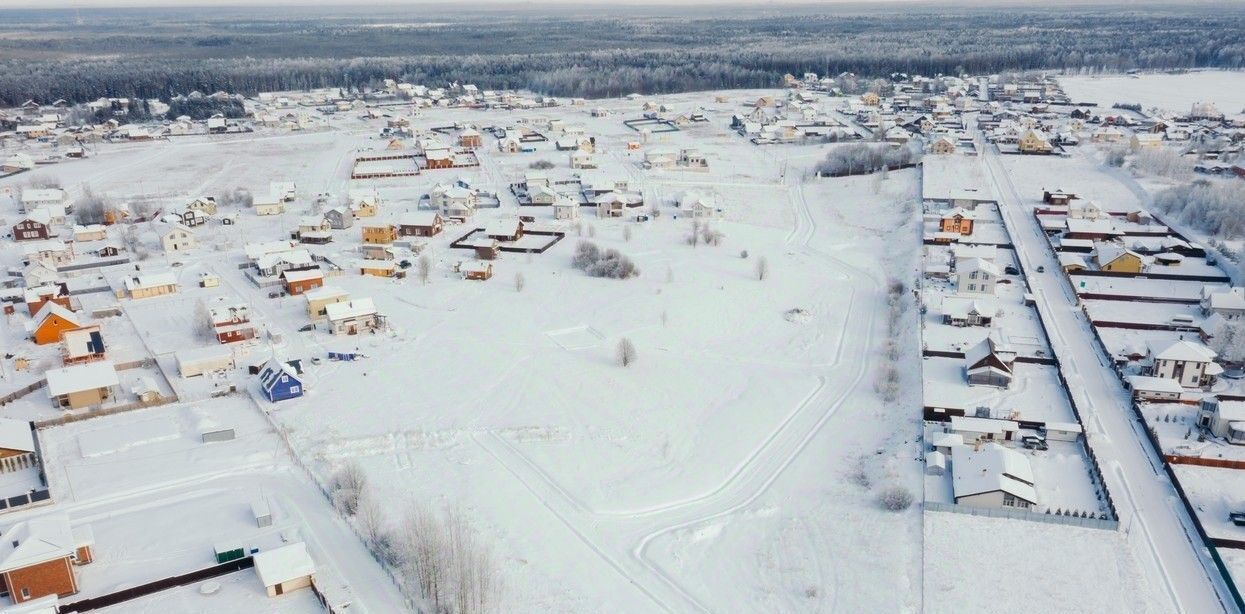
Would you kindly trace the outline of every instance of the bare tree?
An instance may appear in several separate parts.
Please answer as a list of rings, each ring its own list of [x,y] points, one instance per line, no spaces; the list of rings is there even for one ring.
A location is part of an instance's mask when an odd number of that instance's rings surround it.
[[[422,284],[425,285],[428,283],[432,266],[431,258],[426,254],[421,254],[417,261],[417,273]]]
[[[94,194],[89,186],[83,186],[82,195],[74,201],[73,206],[75,218],[79,224],[102,224],[105,220],[105,215],[110,206],[108,200],[103,196]]]
[[[525,287],[525,279],[522,272],[516,272],[514,280],[515,288],[517,292],[522,292]]]
[[[635,362],[637,358],[637,354],[635,346],[629,338],[622,338],[619,342],[617,348],[617,357],[621,366],[628,367]]]
[[[769,275],[769,267],[767,258],[763,256],[756,260],[755,274],[759,281],[763,281],[767,279]]]
[[[623,235],[624,241],[629,242],[632,238],[632,231],[630,226],[624,226],[623,231]]]
[[[908,488],[897,485],[888,488],[879,495],[879,500],[883,507],[890,511],[901,511],[906,509],[912,505],[914,498],[913,494]]]
[[[353,461],[347,463],[338,469],[330,478],[329,489],[334,506],[342,513],[346,515],[354,515],[358,508],[360,500],[367,487],[367,479],[361,467]]]
[[[198,327],[200,336],[206,341],[217,342],[215,331],[215,325],[209,308],[203,299],[196,300],[195,315],[196,323]]]

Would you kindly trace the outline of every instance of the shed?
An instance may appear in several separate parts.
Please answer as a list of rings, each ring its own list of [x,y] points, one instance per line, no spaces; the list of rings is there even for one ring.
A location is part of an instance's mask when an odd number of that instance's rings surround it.
[[[254,555],[254,567],[259,578],[270,597],[278,596],[290,591],[311,586],[315,570],[315,564],[307,552],[305,543],[299,542]]]
[[[251,510],[258,527],[262,528],[271,526],[273,521],[270,507],[267,499],[261,497],[251,502]]]

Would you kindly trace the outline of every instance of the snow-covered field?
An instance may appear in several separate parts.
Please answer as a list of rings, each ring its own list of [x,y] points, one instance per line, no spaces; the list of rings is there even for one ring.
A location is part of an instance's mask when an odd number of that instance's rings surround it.
[[[1103,106],[1109,106],[1115,103],[1139,103],[1145,108],[1155,107],[1168,111],[1186,113],[1196,102],[1214,102],[1224,114],[1245,114],[1245,72],[1212,70],[1200,70],[1177,74],[1156,74],[1059,77],[1059,82],[1073,102],[1093,102]]]
[[[1133,559],[1129,537],[1117,532],[1050,525],[1016,520],[970,516],[953,513],[926,513],[924,527],[925,549],[925,613],[997,612],[1003,603],[1008,611],[1041,613],[1049,612],[1165,612],[1164,602]]]

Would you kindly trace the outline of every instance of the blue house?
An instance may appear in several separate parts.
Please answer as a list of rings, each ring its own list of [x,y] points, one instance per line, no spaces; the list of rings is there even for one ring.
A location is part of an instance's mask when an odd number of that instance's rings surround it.
[[[303,385],[294,367],[274,359],[267,362],[259,374],[261,389],[268,401],[275,402],[299,397],[303,395]]]

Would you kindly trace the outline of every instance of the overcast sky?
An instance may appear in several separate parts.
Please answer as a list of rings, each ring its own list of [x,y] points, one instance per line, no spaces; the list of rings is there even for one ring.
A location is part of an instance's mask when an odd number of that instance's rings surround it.
[[[431,6],[446,7],[445,0],[0,0],[0,8],[77,8],[211,6],[275,6],[286,5],[347,6],[377,5],[391,7],[406,5],[426,7]],[[1165,0],[958,0],[871,0],[678,0],[678,4],[741,4],[755,6],[794,4],[808,5],[823,4],[888,4],[901,3],[962,4],[976,6],[988,4],[1065,5],[1088,4],[1160,4]],[[476,5],[513,6],[537,6],[545,4],[606,5],[628,4],[669,6],[668,2],[657,0],[485,0],[479,1],[450,0],[449,8]],[[1215,0],[1166,0],[1168,4],[1210,3]]]

